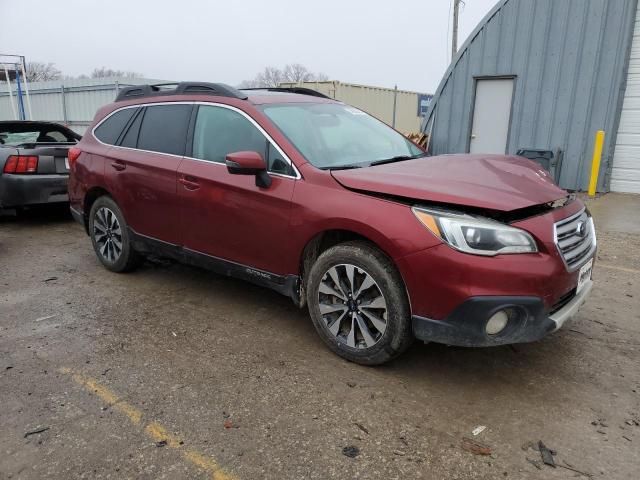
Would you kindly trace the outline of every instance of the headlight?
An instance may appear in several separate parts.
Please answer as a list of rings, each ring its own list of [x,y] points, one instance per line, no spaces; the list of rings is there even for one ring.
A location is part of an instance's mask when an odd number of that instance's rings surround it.
[[[454,248],[466,253],[489,256],[494,256],[500,254],[529,253],[537,252],[537,244],[530,234],[520,229],[506,225],[490,219],[442,210],[413,207],[412,210],[419,221],[433,233]]]

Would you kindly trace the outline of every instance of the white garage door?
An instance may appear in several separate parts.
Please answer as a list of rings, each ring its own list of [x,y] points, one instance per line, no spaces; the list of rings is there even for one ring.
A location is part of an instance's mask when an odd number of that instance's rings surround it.
[[[635,28],[632,46],[626,90],[616,144],[614,156],[610,187],[612,191],[635,193],[640,193],[640,7],[636,14]]]

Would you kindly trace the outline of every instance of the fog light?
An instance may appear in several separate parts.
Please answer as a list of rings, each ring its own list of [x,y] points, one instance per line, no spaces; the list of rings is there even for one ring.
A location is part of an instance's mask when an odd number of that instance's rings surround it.
[[[493,315],[488,321],[485,328],[487,335],[495,335],[499,333],[506,327],[509,320],[509,316],[506,310],[500,310]]]

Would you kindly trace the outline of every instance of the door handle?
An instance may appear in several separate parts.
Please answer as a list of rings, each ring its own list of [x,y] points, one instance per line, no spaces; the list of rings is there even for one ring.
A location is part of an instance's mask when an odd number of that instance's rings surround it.
[[[182,184],[187,190],[192,190],[190,191],[196,190],[200,188],[200,184],[198,182],[196,178],[188,175],[185,175],[178,178],[178,182]]]
[[[126,169],[126,164],[122,162],[118,161],[115,161],[111,163],[111,165],[114,169],[118,171],[122,171]]]

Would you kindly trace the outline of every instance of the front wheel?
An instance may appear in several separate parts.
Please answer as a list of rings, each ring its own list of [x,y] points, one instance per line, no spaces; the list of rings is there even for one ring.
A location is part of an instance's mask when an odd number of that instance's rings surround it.
[[[336,353],[346,359],[364,365],[382,364],[404,352],[413,341],[409,304],[402,279],[395,266],[387,256],[374,247],[364,242],[349,242],[332,247],[321,254],[311,269],[307,284],[307,301],[314,326],[325,343]]]
[[[113,199],[107,196],[102,196],[95,201],[91,208],[89,219],[89,231],[95,252],[98,258],[107,269],[116,272],[125,272],[134,269],[139,263],[140,259],[139,255],[132,247],[129,233],[126,222],[121,211]]]

